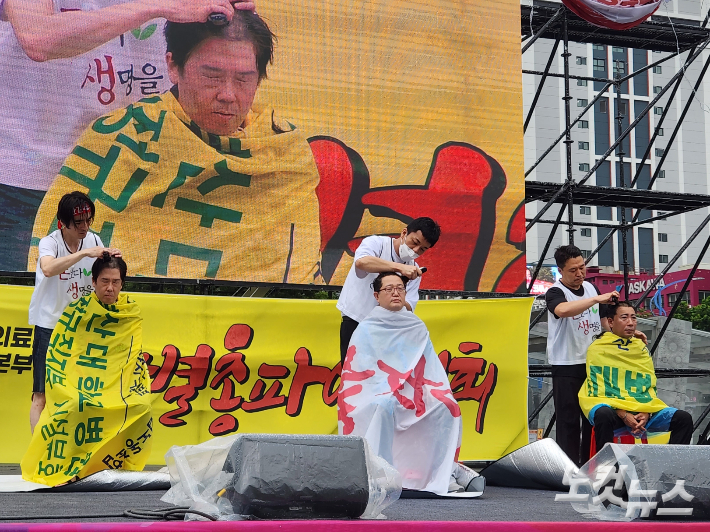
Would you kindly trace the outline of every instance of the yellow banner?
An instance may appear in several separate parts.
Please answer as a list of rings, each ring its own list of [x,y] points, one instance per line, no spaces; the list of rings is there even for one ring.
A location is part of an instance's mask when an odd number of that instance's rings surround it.
[[[143,318],[143,347],[152,377],[154,429],[153,451],[148,463],[161,464],[169,446],[201,443],[216,435],[243,432],[337,434],[336,394],[339,383],[339,333],[340,315],[332,301],[227,298],[136,293],[131,296],[138,302]],[[460,457],[464,460],[495,460],[527,443],[527,350],[528,324],[532,298],[484,300],[422,301],[415,311],[428,325],[434,347],[450,374],[452,390],[462,410],[464,433]],[[29,412],[32,377],[26,361],[32,350],[27,339],[27,311],[32,288],[2,286],[0,292],[0,411],[6,432],[15,435],[0,442],[0,463],[18,463],[30,443]]]

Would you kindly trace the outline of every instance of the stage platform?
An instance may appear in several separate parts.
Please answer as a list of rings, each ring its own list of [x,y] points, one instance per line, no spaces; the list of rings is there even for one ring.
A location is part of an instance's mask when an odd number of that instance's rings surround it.
[[[413,499],[399,500],[384,512],[389,521],[553,521],[560,522],[589,521],[574,510],[569,503],[554,502],[555,492],[551,491],[488,487],[482,497],[473,499],[442,500],[438,499]],[[164,491],[145,491],[94,493],[54,493],[47,491],[24,493],[0,493],[0,531],[8,521],[8,517],[24,517],[33,518],[15,522],[30,523],[46,523],[73,522],[78,523],[101,522],[131,522],[142,525],[144,521],[119,517],[125,510],[138,509],[158,509],[170,506],[160,500]],[[0,474],[20,475],[19,466],[0,466]],[[92,515],[108,516],[97,519],[86,517]],[[47,516],[51,519],[36,519]]]
[[[484,495],[475,499],[444,500],[414,499],[399,500],[384,512],[388,520],[366,521],[360,520],[338,521],[255,521],[231,523],[232,528],[224,527],[230,523],[194,523],[171,522],[155,523],[122,517],[124,510],[145,509],[155,510],[170,506],[160,501],[164,491],[105,492],[99,493],[54,493],[45,491],[24,493],[0,493],[0,532],[8,530],[60,530],[127,531],[147,527],[156,532],[191,530],[238,530],[253,529],[257,532],[296,530],[304,532],[316,532],[344,528],[361,530],[374,528],[398,532],[412,532],[420,530],[460,530],[486,523],[486,530],[555,530],[568,532],[570,521],[583,529],[605,530],[622,523],[605,523],[587,518],[573,510],[570,503],[554,502],[556,492],[496,487],[488,487]],[[708,530],[708,523],[670,523],[666,521],[626,524],[622,526],[647,531],[669,532],[669,527],[687,530]],[[0,469],[4,474],[18,474],[18,468],[5,466]],[[47,527],[36,527],[43,522]]]

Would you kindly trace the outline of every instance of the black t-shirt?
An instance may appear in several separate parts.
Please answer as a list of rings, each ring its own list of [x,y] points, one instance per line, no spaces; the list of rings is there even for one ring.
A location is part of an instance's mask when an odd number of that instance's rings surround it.
[[[555,308],[561,303],[568,302],[564,293],[559,287],[553,287],[546,292],[545,297],[547,308],[554,316],[557,320],[560,317],[555,314]],[[584,296],[584,287],[580,285],[580,288],[576,290],[567,287],[572,293],[580,297]],[[606,305],[600,305],[600,316],[605,315],[606,309]],[[596,285],[591,284],[599,295],[601,293]]]

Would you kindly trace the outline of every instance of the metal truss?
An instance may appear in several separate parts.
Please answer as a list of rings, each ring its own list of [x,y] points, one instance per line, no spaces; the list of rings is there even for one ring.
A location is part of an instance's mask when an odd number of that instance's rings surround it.
[[[564,224],[569,235],[569,242],[574,244],[575,226],[609,228],[609,233],[585,261],[589,262],[617,232],[621,230],[621,254],[625,294],[629,293],[629,254],[627,234],[633,227],[710,206],[710,196],[661,192],[651,190],[710,66],[710,56],[703,66],[646,189],[638,189],[638,181],[671,106],[667,104],[656,124],[647,148],[634,175],[625,176],[623,142],[643,119],[670,90],[669,101],[674,101],[688,69],[710,44],[710,32],[707,28],[710,12],[700,26],[649,20],[630,30],[616,31],[597,27],[583,20],[558,4],[535,1],[533,6],[521,6],[522,53],[526,53],[539,38],[555,40],[544,71],[523,70],[523,74],[541,76],[524,124],[524,131],[528,128],[544,85],[548,78],[562,78],[564,82],[565,129],[525,172],[526,178],[561,142],[565,144],[566,174],[564,183],[546,183],[526,181],[526,203],[537,201],[543,204],[534,217],[527,220],[526,232],[539,223],[553,225],[527,288],[528,294],[536,280],[559,227]],[[616,134],[614,142],[578,182],[572,178],[571,130],[613,86],[616,92]],[[569,75],[569,42],[602,44],[629,48],[671,52],[668,56],[624,76],[617,75],[612,79]],[[646,107],[625,128],[622,107],[622,86],[637,76],[685,52],[687,56],[683,66],[650,101]],[[619,222],[614,224],[575,222],[573,214],[574,205],[618,207],[622,210]],[[579,79],[606,84],[573,120],[571,113],[570,82]],[[607,161],[612,153],[616,154],[620,187],[599,187],[586,184],[603,162]],[[699,225],[691,236],[635,303],[635,309],[640,306],[663,277],[676,263],[683,253],[710,223],[709,215]],[[710,244],[708,238],[675,303],[653,344],[651,354],[655,352]],[[683,371],[657,369],[659,378],[697,376]],[[550,68],[562,44],[563,74],[551,73]],[[555,219],[542,219],[555,203],[561,206]],[[552,391],[530,415],[532,422],[552,396]],[[548,376],[544,366],[531,367],[531,376]],[[642,213],[662,209],[664,213],[641,219]],[[710,410],[710,405],[696,422],[694,429],[698,429]],[[530,330],[545,315],[542,310],[530,324]],[[545,432],[547,437],[555,421],[554,415]],[[699,439],[708,440],[709,425]],[[627,209],[637,210],[631,218],[627,220]],[[568,220],[562,220],[566,211]]]

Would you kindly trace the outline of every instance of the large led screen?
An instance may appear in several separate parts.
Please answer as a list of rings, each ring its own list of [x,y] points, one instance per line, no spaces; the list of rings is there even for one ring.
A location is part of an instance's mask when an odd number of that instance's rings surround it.
[[[420,286],[427,289],[514,292],[526,280],[519,1],[511,0],[345,2],[341,1],[257,1],[257,11],[277,37],[272,63],[252,96],[250,79],[209,77],[193,91],[188,90],[188,64],[201,54],[190,55],[179,77],[167,65],[163,19],[151,21],[76,57],[36,62],[25,54],[5,13],[0,18],[0,241],[0,270],[35,271],[39,240],[57,228],[57,204],[63,193],[85,191],[97,205],[93,228],[105,245],[121,249],[132,275],[277,283],[342,285],[361,239],[371,235],[398,235],[410,220],[427,215],[441,224],[441,240],[417,261],[428,269]],[[193,103],[211,90],[228,90],[234,105],[252,109],[235,132],[210,130]],[[117,2],[54,0],[56,13],[92,9]],[[211,49],[218,62],[239,61],[215,45]]]

